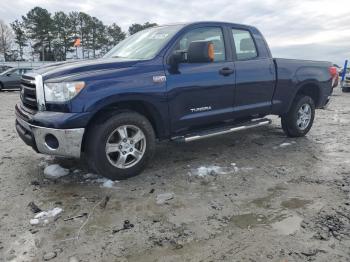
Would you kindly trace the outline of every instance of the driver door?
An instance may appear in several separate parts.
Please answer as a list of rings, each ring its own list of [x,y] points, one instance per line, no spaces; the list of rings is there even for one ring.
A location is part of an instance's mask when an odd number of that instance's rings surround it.
[[[7,88],[17,88],[21,87],[19,85],[21,77],[21,69],[17,69],[13,71],[12,70],[11,75],[8,76],[6,80],[7,80],[6,83]]]
[[[230,48],[227,41],[225,41],[223,28],[219,26],[209,26],[196,28],[189,31],[180,36],[172,53],[181,51],[185,53],[192,41],[211,41],[214,46],[214,61],[203,63],[189,63],[185,60],[178,65],[178,71],[175,73],[170,70],[166,70],[169,111],[172,135],[177,135],[185,133],[195,129],[218,124],[231,118],[233,113],[235,78],[233,73],[234,65],[233,61],[228,61],[227,56],[226,48]]]

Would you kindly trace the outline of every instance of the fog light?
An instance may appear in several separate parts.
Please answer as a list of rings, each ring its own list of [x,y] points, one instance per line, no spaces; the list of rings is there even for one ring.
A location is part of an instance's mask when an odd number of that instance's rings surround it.
[[[45,137],[45,140],[46,146],[50,148],[51,149],[57,149],[59,146],[59,144],[58,140],[55,136],[51,134],[47,134]]]

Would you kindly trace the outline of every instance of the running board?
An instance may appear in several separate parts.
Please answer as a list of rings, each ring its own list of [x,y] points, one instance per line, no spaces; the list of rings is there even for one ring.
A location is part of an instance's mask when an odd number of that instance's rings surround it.
[[[224,128],[218,129],[209,130],[204,132],[201,132],[187,136],[177,137],[172,138],[173,141],[185,142],[189,142],[197,140],[215,136],[219,135],[226,134],[238,131],[267,125],[271,124],[272,120],[265,118],[261,119],[257,119],[242,123],[242,124]]]

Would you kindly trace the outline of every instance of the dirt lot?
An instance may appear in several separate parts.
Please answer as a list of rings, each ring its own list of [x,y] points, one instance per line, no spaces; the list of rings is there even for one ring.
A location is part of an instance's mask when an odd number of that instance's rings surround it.
[[[104,183],[111,188],[102,186],[104,181],[86,173],[77,161],[47,157],[35,153],[18,138],[14,128],[14,105],[19,100],[17,92],[0,93],[0,187],[0,261],[143,261],[350,261],[350,94],[343,94],[337,90],[329,109],[317,111],[314,126],[307,137],[298,139],[287,139],[280,128],[279,119],[275,118],[271,126],[185,144],[164,143],[159,145],[154,160],[146,171],[138,177],[112,184]],[[56,218],[37,225],[31,225],[30,221],[35,216],[28,204],[33,201],[41,210],[49,210],[56,207],[64,209]],[[70,174],[55,180],[46,178],[43,171],[46,166],[57,163],[70,170]],[[157,195],[172,192],[171,199],[157,205]]]

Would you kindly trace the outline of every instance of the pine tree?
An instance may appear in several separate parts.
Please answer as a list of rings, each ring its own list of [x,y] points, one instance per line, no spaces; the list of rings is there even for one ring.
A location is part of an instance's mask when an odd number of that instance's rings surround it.
[[[126,35],[119,26],[115,23],[111,24],[113,25],[108,26],[107,30],[108,46],[111,47],[115,46],[117,44],[121,41],[125,39]]]
[[[0,22],[0,53],[2,53],[5,60],[6,62],[8,59],[9,53],[11,49],[11,44],[13,37],[12,31],[11,30],[9,26],[5,24],[1,19]]]
[[[53,27],[54,38],[54,42],[55,50],[54,54],[55,60],[66,60],[67,54],[72,48],[72,40],[71,25],[71,21],[68,15],[67,15],[63,12],[59,11],[61,12],[56,12],[53,17],[53,21],[54,29]]]
[[[23,60],[23,48],[27,46],[27,42],[28,38],[25,31],[24,23],[17,20],[14,21],[14,22],[10,24],[14,32],[14,36],[15,42],[18,46],[19,48],[20,60]]]
[[[157,23],[153,23],[147,22],[142,25],[143,24],[132,24],[129,28],[128,30],[130,35],[136,34],[135,33],[145,29],[148,28],[152,27],[157,26]]]
[[[39,7],[35,7],[26,14],[26,16],[22,16],[22,18],[29,36],[34,42],[33,48],[40,53],[40,57],[42,61],[47,60],[53,60],[52,51],[53,29],[54,29],[53,22],[51,15],[47,10]]]

